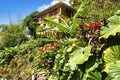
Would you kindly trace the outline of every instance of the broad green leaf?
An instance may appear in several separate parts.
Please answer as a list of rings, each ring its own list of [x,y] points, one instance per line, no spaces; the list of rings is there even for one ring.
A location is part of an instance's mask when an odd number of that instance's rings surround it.
[[[94,60],[93,58],[93,62],[92,59],[88,60],[88,62],[86,64],[86,73],[88,73],[95,70],[97,67],[98,69],[98,67],[100,63],[96,62],[95,58]],[[91,61],[90,62],[90,60],[91,60]]]
[[[110,64],[109,73],[108,74],[112,76],[113,78],[114,76],[114,80],[120,80],[120,62],[117,62],[115,63],[111,65]]]
[[[87,79],[94,80],[98,80],[96,79],[101,80],[101,74],[95,70],[98,68],[99,64],[101,64],[101,62],[97,63],[99,62],[97,62],[95,57],[93,57],[89,58],[89,59],[86,63],[85,72],[86,72],[83,76],[83,80],[89,80]]]
[[[86,2],[84,0],[84,3],[83,1],[75,14],[73,18],[74,18],[74,19],[80,15],[82,14],[80,13],[83,13]]]
[[[120,16],[120,10],[118,10],[118,12],[117,10],[115,14],[119,16]]]
[[[82,16],[82,15],[84,11],[84,9],[86,2],[87,1],[83,1],[78,9],[72,19],[72,26],[71,24],[70,29],[71,35],[75,35],[81,21],[82,20],[77,18],[78,16]]]
[[[96,71],[93,71],[86,75],[86,78],[83,78],[83,80],[102,80],[102,76],[101,76],[100,72]]]
[[[120,80],[120,61],[115,61],[117,62],[111,63],[109,65],[108,78],[108,79],[106,77],[106,80],[108,80],[110,78],[110,80]]]
[[[81,21],[80,19],[76,18],[73,20],[72,19],[72,24],[69,29],[70,32],[73,37],[77,32],[79,25]]]
[[[107,73],[109,72],[109,64],[106,64],[104,70],[103,71]]]
[[[68,24],[64,19],[59,16],[57,17],[64,23],[59,23],[55,22],[52,20],[48,19],[44,19],[45,22],[50,26],[57,27],[58,31],[59,31],[70,34],[72,36],[74,36],[77,32],[78,26],[79,28],[79,24],[81,21],[82,20],[77,18],[78,16],[82,16],[82,14],[84,10],[85,2],[82,2],[79,8],[69,23],[73,23],[70,25],[68,25]]]
[[[116,35],[117,32],[120,32],[120,16],[115,15],[111,17],[108,19],[108,27],[103,27],[101,31],[101,35],[100,38],[107,38],[111,35],[114,35],[112,36]]]
[[[93,55],[89,52],[91,52],[91,46],[90,45],[84,48],[80,47],[71,53],[70,58],[68,62],[69,67],[70,65],[71,70],[74,70],[75,69],[77,64],[82,64],[86,61],[88,60],[89,56]]]
[[[115,62],[116,61],[120,61],[120,45],[115,45],[117,46],[113,46],[108,48],[104,51],[104,53],[103,57],[105,62],[108,63]]]
[[[49,19],[44,19],[44,21],[50,26],[59,28],[58,29],[58,31],[61,31],[65,33],[69,33],[69,29],[67,25],[66,27],[66,24],[62,24]]]
[[[114,79],[110,76],[108,76],[104,79],[107,80],[112,80]]]
[[[71,52],[73,50],[74,46],[70,46],[66,51],[67,52]]]

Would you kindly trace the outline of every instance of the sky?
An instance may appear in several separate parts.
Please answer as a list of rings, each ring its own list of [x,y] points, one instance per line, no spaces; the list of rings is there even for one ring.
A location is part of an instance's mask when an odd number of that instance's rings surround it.
[[[51,6],[57,3],[59,1],[57,0],[0,0],[0,24],[9,24],[10,22],[13,23],[17,23],[20,21],[18,20],[23,20],[26,16],[35,11],[39,11],[40,12],[49,7],[50,6]],[[65,0],[64,2],[68,4],[69,4],[68,1],[70,0]]]

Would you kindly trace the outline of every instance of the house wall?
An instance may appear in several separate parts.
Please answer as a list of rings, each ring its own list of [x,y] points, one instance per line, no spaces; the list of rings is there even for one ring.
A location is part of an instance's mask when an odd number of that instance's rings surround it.
[[[57,16],[55,15],[60,15],[61,12],[59,11],[61,11],[59,6],[58,8],[55,8],[55,9],[48,11],[50,12],[45,13],[42,15],[40,17],[38,21],[39,22],[43,21],[43,19],[47,17],[52,17],[50,18]]]
[[[39,18],[39,22],[42,25],[43,24],[44,25],[44,29],[48,29],[44,31],[41,31],[41,32],[37,32],[37,34],[42,36],[42,35],[55,35],[56,34],[57,27],[56,28],[51,28],[47,24],[44,23],[44,24],[42,23],[44,18],[49,17],[52,19],[56,22],[60,23],[62,21],[56,18],[57,15],[60,15],[61,17],[63,17],[63,18],[69,18],[72,17],[74,13],[74,11],[73,11],[69,8],[64,6],[57,6],[57,7],[53,7],[54,8],[48,9],[47,11],[42,13],[42,15],[40,16],[40,18]],[[43,14],[44,13],[44,14]],[[49,28],[50,28],[50,29]]]
[[[72,17],[74,13],[73,14],[73,10],[72,12],[71,10],[67,8],[61,7],[61,15],[62,15],[68,18]]]

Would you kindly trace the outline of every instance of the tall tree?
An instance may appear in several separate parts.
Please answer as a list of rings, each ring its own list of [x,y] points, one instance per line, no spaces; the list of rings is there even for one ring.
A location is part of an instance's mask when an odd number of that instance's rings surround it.
[[[8,25],[6,24],[0,24],[0,30],[2,30],[6,29]]]
[[[38,17],[39,13],[40,12],[36,11],[34,12],[33,12],[24,19],[24,25],[29,29],[30,33],[30,35],[34,37],[35,39],[36,37],[36,29],[39,24],[37,23],[39,16]]]
[[[22,43],[22,42],[26,40],[25,34],[26,35],[24,27],[22,27],[22,24],[18,25],[19,24],[9,24],[11,25],[4,25],[7,26],[7,27],[1,30],[0,33],[0,49],[3,49],[5,47],[13,47],[17,45]]]

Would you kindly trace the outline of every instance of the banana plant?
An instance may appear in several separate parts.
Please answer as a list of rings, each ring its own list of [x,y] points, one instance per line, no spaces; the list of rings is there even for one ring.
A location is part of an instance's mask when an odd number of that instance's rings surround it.
[[[67,21],[65,21],[62,17],[58,16],[56,17],[59,19],[64,23],[59,23],[55,22],[52,20],[48,19],[44,19],[45,22],[50,26],[52,26],[57,27],[58,31],[60,31],[64,33],[71,34],[69,35],[74,36],[74,33],[75,35],[79,26],[79,24],[81,21],[82,20],[76,17],[81,16],[82,16],[84,9],[84,7],[86,3],[84,2],[82,2],[79,8],[75,14],[74,14],[73,18],[70,19],[68,24]]]

